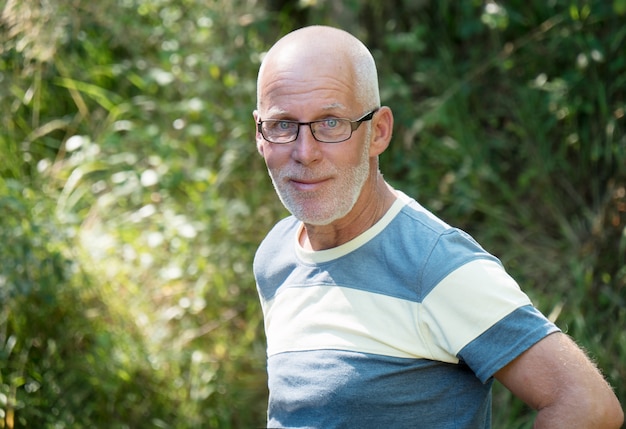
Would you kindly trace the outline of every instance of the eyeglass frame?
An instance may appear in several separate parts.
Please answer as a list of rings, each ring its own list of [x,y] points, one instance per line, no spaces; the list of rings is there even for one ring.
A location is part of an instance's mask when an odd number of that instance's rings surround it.
[[[319,142],[331,144],[338,143],[349,140],[352,136],[353,132],[357,130],[363,122],[372,120],[375,114],[380,108],[377,107],[354,121],[347,118],[329,118],[306,122],[302,122],[290,120],[282,120],[278,119],[262,120],[256,123],[257,125],[257,130],[266,141],[273,144],[281,145],[291,143],[297,140],[301,126],[305,125],[308,126],[314,139]],[[328,121],[330,119],[349,121],[351,130],[349,136],[344,139],[336,141],[327,141],[319,140],[312,128],[312,124]],[[264,122],[285,122],[298,125],[297,130],[292,140],[281,142],[275,142],[267,138],[263,132],[262,126]]]

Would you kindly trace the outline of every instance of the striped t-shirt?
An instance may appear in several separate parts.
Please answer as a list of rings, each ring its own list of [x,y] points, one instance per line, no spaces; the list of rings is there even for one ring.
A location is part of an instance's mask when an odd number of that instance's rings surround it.
[[[303,226],[295,217],[286,218],[275,226],[262,243],[255,258],[254,270],[264,315],[267,340],[269,397],[267,427],[278,428],[489,428],[491,417],[491,386],[493,374],[542,338],[558,329],[537,310],[496,258],[488,253],[468,234],[447,225],[406,195],[401,195],[380,221],[355,239],[336,248],[320,251],[305,251],[297,242]]]

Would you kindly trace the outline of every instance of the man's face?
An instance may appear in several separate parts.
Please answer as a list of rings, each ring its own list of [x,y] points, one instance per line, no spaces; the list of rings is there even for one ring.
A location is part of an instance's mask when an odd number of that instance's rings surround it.
[[[257,133],[257,146],[264,157],[275,188],[282,202],[290,212],[306,224],[325,225],[348,215],[360,195],[370,173],[369,142],[369,123],[365,123],[353,133],[351,139],[338,143],[324,143],[315,141],[308,126],[302,126],[296,141],[285,144],[274,144],[266,141]],[[354,80],[350,71],[343,65],[320,58],[317,62],[274,61],[266,67],[259,88],[259,110],[254,113],[255,120],[281,119],[307,122],[331,117],[355,119],[361,117],[370,106],[360,107],[355,101]]]

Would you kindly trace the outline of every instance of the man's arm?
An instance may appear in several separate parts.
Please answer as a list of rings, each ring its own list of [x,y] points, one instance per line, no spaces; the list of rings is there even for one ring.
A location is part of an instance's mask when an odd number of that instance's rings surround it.
[[[566,334],[556,333],[544,338],[495,374],[495,378],[513,393],[538,412],[534,427],[556,429],[599,428],[620,428],[624,419],[623,411],[615,395],[596,367],[579,347]]]

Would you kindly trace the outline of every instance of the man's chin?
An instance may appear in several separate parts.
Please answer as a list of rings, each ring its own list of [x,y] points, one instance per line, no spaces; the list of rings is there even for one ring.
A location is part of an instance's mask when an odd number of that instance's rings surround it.
[[[346,203],[341,201],[325,201],[326,209],[321,209],[322,203],[318,196],[308,195],[312,198],[304,198],[301,194],[297,199],[290,195],[279,194],[280,199],[286,209],[295,217],[307,225],[318,226],[326,226],[346,216],[350,211],[352,207],[340,207]]]
[[[318,219],[310,219],[302,218],[295,216],[306,225],[315,226],[326,226],[332,223],[332,222],[337,219],[326,219],[322,220]]]
[[[323,226],[331,224],[331,223],[339,218],[335,214],[325,214],[319,213],[319,209],[309,210],[304,209],[302,206],[297,207],[293,207],[289,205],[285,204],[284,205],[286,208],[292,215],[305,224],[310,225],[319,226]]]
[[[333,217],[316,215],[312,215],[309,213],[303,213],[302,211],[290,210],[288,209],[292,215],[302,222],[307,225],[319,226],[323,226],[331,224],[337,218]]]
[[[338,220],[346,216],[348,213],[340,213],[336,212],[323,214],[318,212],[313,213],[309,211],[301,210],[291,210],[287,207],[288,210],[298,219],[302,222],[307,225],[316,226],[325,226],[329,225]]]

